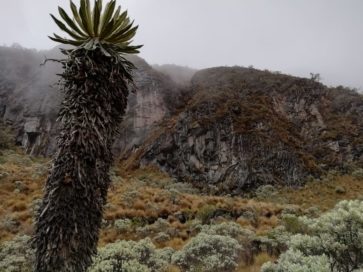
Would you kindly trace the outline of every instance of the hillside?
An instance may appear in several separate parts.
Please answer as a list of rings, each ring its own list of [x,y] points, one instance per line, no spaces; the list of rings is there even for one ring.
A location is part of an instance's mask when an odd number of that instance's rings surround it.
[[[155,255],[154,249],[168,251],[172,254],[188,253],[188,244],[197,242],[196,246],[202,247],[209,243],[198,236],[210,228],[215,228],[219,226],[223,241],[219,246],[228,246],[228,238],[230,234],[246,247],[237,260],[237,270],[225,270],[244,272],[258,271],[263,263],[275,259],[286,247],[278,241],[275,230],[282,226],[291,231],[299,230],[295,221],[287,221],[286,215],[304,215],[313,218],[333,208],[339,201],[360,198],[363,192],[362,174],[354,176],[340,175],[332,172],[321,181],[315,180],[310,182],[303,188],[297,190],[286,188],[275,190],[264,188],[252,198],[233,197],[205,195],[188,183],[177,183],[167,175],[152,167],[126,172],[122,164],[116,164],[112,171],[112,185],[108,198],[99,244],[101,252],[104,248],[110,250],[122,239],[124,247],[128,248],[135,241],[137,247]],[[38,158],[26,154],[20,149],[0,149],[0,241],[0,263],[5,271],[30,272],[31,252],[27,249],[29,237],[33,234],[33,223],[42,194],[42,189],[51,165],[50,159]],[[186,272],[179,266],[171,265],[170,256],[165,269],[154,269],[150,271]],[[227,252],[221,252],[222,255],[214,255],[221,262],[228,257]],[[166,257],[154,256],[154,262],[147,265],[151,267]],[[202,251],[205,258],[214,253]],[[147,260],[142,258],[138,262],[144,262]],[[187,262],[193,265],[192,259]],[[240,238],[234,236],[243,234]],[[119,254],[116,250],[113,254]],[[111,254],[108,258],[114,258]]]
[[[218,193],[227,193],[240,194],[265,184],[284,185],[295,187],[302,185],[308,176],[317,177],[333,169],[346,173],[354,165],[362,167],[363,161],[363,97],[355,92],[341,87],[329,88],[316,81],[271,72],[239,67],[221,67],[203,70],[196,73],[192,80],[190,93],[193,95],[183,109],[164,122],[163,126],[154,130],[152,136],[125,162],[132,167],[154,165],[181,181],[189,181],[203,190]]]
[[[127,113],[121,126],[114,150],[118,157],[111,172],[112,185],[109,191],[99,242],[99,252],[89,272],[114,271],[121,262],[132,267],[125,271],[178,272],[196,271],[257,272],[266,262],[291,258],[290,241],[301,235],[331,235],[328,240],[334,236],[336,223],[341,228],[349,228],[354,221],[353,237],[362,232],[363,158],[363,97],[355,92],[344,87],[328,88],[317,81],[242,67],[219,67],[198,71],[182,85],[171,75],[182,68],[172,67],[171,74],[149,65],[140,58],[133,56],[132,60],[136,65],[135,77],[137,92],[130,95]],[[52,165],[51,156],[55,149],[57,126],[55,120],[62,95],[57,89],[55,74],[61,70],[55,62],[40,66],[45,56],[59,58],[56,51],[38,52],[25,49],[0,47],[0,179],[0,270],[7,272],[30,272],[34,253],[29,244],[45,181]],[[346,241],[340,241],[338,237],[332,244],[350,256],[356,251],[361,252],[363,245],[344,251]],[[317,222],[325,228],[317,230],[309,229],[306,222]],[[349,219],[340,220],[342,214]],[[315,269],[308,271],[327,271]]]
[[[363,97],[355,92],[343,87],[329,88],[313,80],[242,67],[220,67],[207,69],[196,72],[188,68],[166,65],[153,68],[140,58],[131,57],[137,68],[134,74],[137,91],[130,94],[128,109],[114,147],[115,153],[121,155],[126,167],[136,168],[153,165],[180,181],[189,181],[206,192],[242,194],[265,184],[299,186],[310,176],[316,178],[333,169],[346,173],[353,167],[361,167],[363,162]],[[49,156],[54,152],[56,144],[57,126],[55,121],[62,96],[56,85],[60,68],[57,63],[49,62],[42,66],[45,56],[49,58],[62,58],[57,49],[45,52],[38,52],[21,48],[0,47],[0,106],[2,119],[15,129],[16,143],[24,148],[28,154]],[[184,84],[171,80],[178,71],[184,79]]]

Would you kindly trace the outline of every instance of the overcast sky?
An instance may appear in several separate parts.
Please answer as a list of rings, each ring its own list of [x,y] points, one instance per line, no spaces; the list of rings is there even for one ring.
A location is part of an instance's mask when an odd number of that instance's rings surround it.
[[[130,14],[140,26],[135,42],[145,44],[140,55],[152,64],[161,64],[170,63],[199,68],[227,65],[253,66],[257,68],[274,70],[295,75],[309,77],[310,72],[321,74],[323,82],[329,85],[345,85],[363,89],[363,0],[357,0],[117,0],[121,5],[129,10]],[[46,37],[53,32],[60,32],[50,18],[49,13],[57,14],[57,5],[68,7],[69,2],[65,0],[1,0],[0,19],[0,44],[10,45],[15,42],[27,47],[41,49],[49,49],[56,45]]]

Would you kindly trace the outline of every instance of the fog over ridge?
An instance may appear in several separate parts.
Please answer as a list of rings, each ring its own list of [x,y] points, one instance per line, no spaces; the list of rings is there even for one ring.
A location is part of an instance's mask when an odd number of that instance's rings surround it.
[[[247,66],[252,65],[256,68],[272,70],[299,76],[309,77],[310,73],[320,73],[324,83],[328,85],[345,85],[363,90],[363,37],[362,33],[363,27],[363,0],[307,0],[301,1],[279,0],[149,0],[118,0],[118,3],[129,10],[131,16],[140,27],[134,43],[145,44],[140,56],[152,64],[175,64],[192,67],[198,69],[217,66]],[[49,49],[57,45],[46,37],[54,32],[60,32],[50,18],[49,13],[57,14],[57,6],[60,5],[68,10],[69,1],[65,0],[39,0],[35,1],[23,0],[4,1],[0,11],[1,35],[0,44],[10,45],[17,42],[26,48]]]

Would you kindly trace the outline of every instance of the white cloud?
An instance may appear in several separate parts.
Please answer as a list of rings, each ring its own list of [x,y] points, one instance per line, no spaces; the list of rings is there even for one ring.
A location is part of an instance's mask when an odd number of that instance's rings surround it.
[[[327,84],[363,87],[363,37],[362,33],[363,25],[363,0],[306,0],[302,1],[282,0],[127,0],[118,2],[124,7],[128,8],[131,15],[140,26],[136,41],[145,45],[141,54],[149,63],[172,63],[200,68],[223,65],[253,65],[258,68],[265,68],[308,77],[310,72],[319,73]],[[17,42],[27,47],[48,48],[56,45],[46,37],[57,30],[48,13],[57,13],[57,5],[68,6],[68,0],[9,0],[1,6],[0,15],[0,44]]]

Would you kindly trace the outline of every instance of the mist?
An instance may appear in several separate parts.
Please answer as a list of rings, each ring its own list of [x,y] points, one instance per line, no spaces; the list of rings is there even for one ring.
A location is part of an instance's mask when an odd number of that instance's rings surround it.
[[[140,56],[152,64],[175,64],[199,69],[217,66],[253,66],[260,69],[267,69],[309,78],[310,73],[319,73],[323,82],[328,85],[343,85],[363,90],[363,37],[362,33],[363,25],[363,0],[308,0],[302,1],[280,0],[183,0],[126,0],[117,2],[128,10],[131,16],[140,27],[134,43],[144,44]],[[50,49],[57,45],[46,37],[54,32],[61,33],[49,17],[49,13],[57,14],[57,5],[68,8],[69,2],[64,0],[39,0],[35,1],[21,0],[4,1],[0,11],[1,35],[0,44],[7,45],[18,43],[25,47],[40,49]]]

